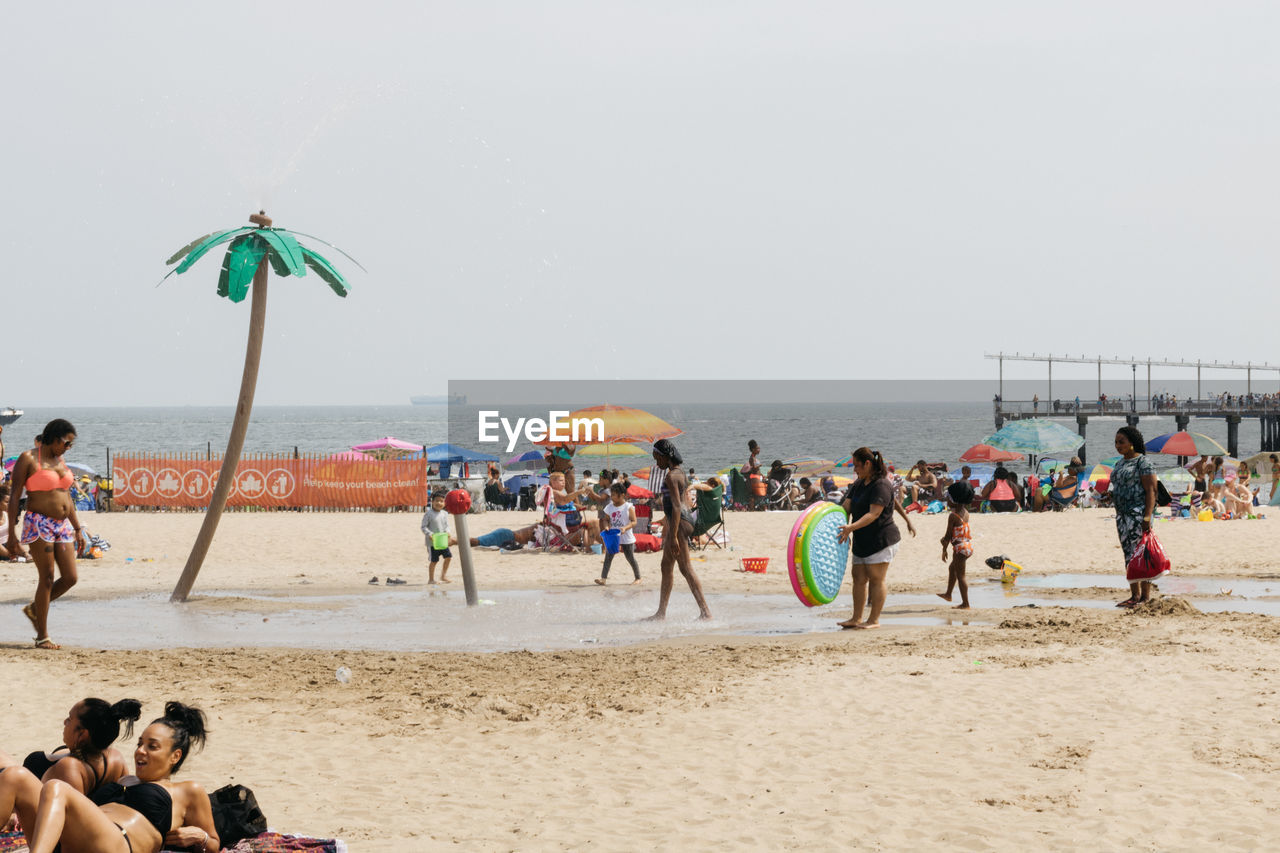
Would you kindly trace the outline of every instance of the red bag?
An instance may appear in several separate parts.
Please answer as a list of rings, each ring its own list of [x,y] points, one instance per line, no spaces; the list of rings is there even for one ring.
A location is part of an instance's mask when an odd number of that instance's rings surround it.
[[[1171,572],[1171,563],[1153,532],[1147,531],[1143,536],[1136,552],[1127,565],[1127,581],[1131,583],[1154,580]]]
[[[660,551],[662,547],[661,542],[657,537],[651,534],[635,533],[635,552],[653,552]]]

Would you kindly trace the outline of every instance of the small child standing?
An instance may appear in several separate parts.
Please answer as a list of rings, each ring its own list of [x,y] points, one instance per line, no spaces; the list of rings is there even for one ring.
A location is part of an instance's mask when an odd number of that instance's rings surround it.
[[[632,504],[626,500],[626,487],[620,483],[615,483],[610,490],[610,503],[605,506],[603,511],[607,514],[610,522],[609,529],[620,532],[619,547],[632,568],[634,575],[633,585],[641,582],[640,569],[634,556],[635,544],[635,536],[633,531],[637,523],[636,513]],[[614,553],[610,553],[606,548],[601,577],[595,580],[596,584],[602,585],[606,583]]]
[[[441,570],[440,583],[452,582],[447,578],[447,572],[451,562],[452,554],[448,546],[456,542],[455,538],[448,535],[448,514],[445,510],[445,492],[437,492],[432,495],[431,504],[424,515],[421,526],[429,552],[429,585],[436,585],[435,574],[437,562],[444,558]],[[432,535],[438,533],[442,533],[448,536],[446,548],[437,549]]]
[[[946,592],[938,595],[949,603],[952,599],[952,591],[958,585],[962,601],[955,609],[969,609],[968,588],[965,576],[967,559],[973,554],[968,508],[974,498],[974,490],[968,482],[958,480],[947,488],[948,505],[950,510],[946,530],[941,540],[943,562],[947,561],[948,544],[952,547],[952,556],[948,571],[948,582]]]

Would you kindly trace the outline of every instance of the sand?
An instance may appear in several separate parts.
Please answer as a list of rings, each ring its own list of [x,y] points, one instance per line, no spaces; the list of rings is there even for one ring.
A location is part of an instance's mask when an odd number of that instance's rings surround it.
[[[1180,849],[1268,847],[1280,824],[1280,726],[1276,725],[1278,619],[1255,615],[1201,613],[1179,596],[1168,596],[1137,612],[1059,607],[973,610],[960,618],[943,603],[908,608],[922,615],[957,616],[956,624],[777,637],[707,636],[616,648],[482,654],[225,649],[36,652],[18,610],[34,586],[30,566],[0,565],[0,675],[7,685],[0,748],[17,754],[56,743],[67,708],[82,696],[138,697],[151,715],[170,697],[202,705],[211,715],[210,747],[187,763],[187,775],[213,787],[233,780],[253,787],[274,829],[343,837],[354,851],[633,849],[749,848]],[[312,596],[353,591],[375,573],[423,581],[425,551],[414,514],[233,514],[226,516],[193,594],[195,607],[229,607],[209,591],[244,590]],[[1104,573],[1124,598],[1113,521],[1105,510],[975,518],[974,578],[989,577],[979,558],[1005,553],[1033,574]],[[115,545],[104,560],[82,564],[77,598],[169,594],[200,521],[200,515],[119,513],[86,519]],[[1181,576],[1280,578],[1280,517],[1259,521],[1158,523],[1157,531]],[[789,593],[780,548],[795,516],[790,513],[729,514],[734,552],[710,552],[696,564],[708,592]],[[560,589],[592,586],[600,557],[478,553],[477,572],[483,589]],[[906,540],[890,572],[889,614],[903,612],[894,595],[938,591],[946,580],[940,553],[941,517],[914,517],[920,536]],[[493,513],[469,518],[473,533],[530,518],[524,513]],[[678,578],[671,618],[690,619],[694,605]],[[735,571],[740,556],[771,556],[767,575]],[[656,597],[657,555],[644,554],[645,585]],[[334,680],[340,664],[353,670],[347,685]],[[628,580],[625,564],[614,563],[619,584]]]

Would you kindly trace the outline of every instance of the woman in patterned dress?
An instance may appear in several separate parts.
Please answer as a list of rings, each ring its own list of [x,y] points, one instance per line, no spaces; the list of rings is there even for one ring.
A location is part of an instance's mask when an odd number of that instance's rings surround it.
[[[1111,475],[1111,491],[1114,497],[1117,531],[1126,567],[1136,552],[1144,534],[1150,530],[1156,498],[1156,474],[1152,464],[1145,455],[1145,444],[1142,434],[1136,427],[1124,426],[1117,431],[1114,442],[1115,449],[1123,457],[1115,466]],[[1116,606],[1129,608],[1149,600],[1151,583],[1147,581],[1130,583],[1131,596]]]

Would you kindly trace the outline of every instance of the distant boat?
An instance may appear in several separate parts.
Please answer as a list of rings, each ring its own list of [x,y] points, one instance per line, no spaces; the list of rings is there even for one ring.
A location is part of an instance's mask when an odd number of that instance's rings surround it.
[[[7,426],[23,416],[24,411],[10,407],[0,409],[0,426]]]
[[[456,394],[438,395],[433,396],[427,395],[410,396],[411,405],[465,405],[467,401],[466,395]]]

